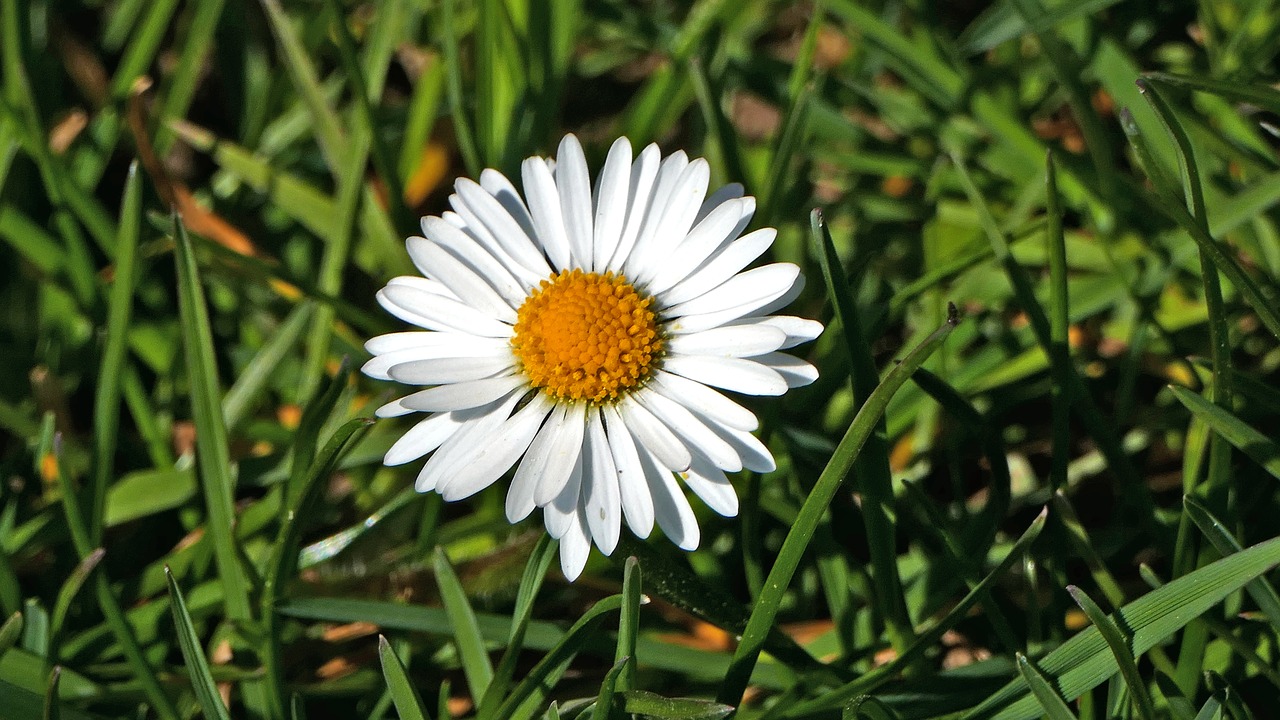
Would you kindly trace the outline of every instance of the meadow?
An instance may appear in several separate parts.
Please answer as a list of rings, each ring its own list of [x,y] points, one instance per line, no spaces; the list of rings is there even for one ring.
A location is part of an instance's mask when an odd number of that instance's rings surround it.
[[[964,0],[385,0],[0,0],[0,719],[211,718],[663,719],[1114,718],[1197,720],[1280,717],[1280,535],[1280,89],[1280,7],[1271,0]],[[404,242],[490,168],[520,186],[525,157],[553,157],[567,132],[579,138],[594,180],[617,137],[706,160],[711,189],[738,182],[756,204],[748,230],[778,229],[764,261],[796,264],[808,282],[785,312],[825,324],[820,338],[784,350],[819,373],[778,398],[728,393],[754,416],[776,467],[730,473],[737,513],[727,518],[690,493],[697,550],[683,551],[666,525],[642,540],[624,526],[609,557],[592,547],[580,576],[567,578],[539,510],[513,525],[503,501],[511,477],[457,503],[414,488],[422,461],[388,467],[382,460],[414,423],[374,414],[405,388],[364,374],[368,339],[409,329],[375,300],[392,277],[420,274]]]

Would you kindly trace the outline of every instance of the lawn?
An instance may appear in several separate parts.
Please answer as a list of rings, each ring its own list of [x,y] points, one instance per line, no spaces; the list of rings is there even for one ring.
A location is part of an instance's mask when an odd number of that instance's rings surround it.
[[[187,718],[782,719],[1280,718],[1280,532],[1280,6],[1270,0],[998,0],[992,3],[909,0],[152,0],[0,0],[0,681],[0,719]]]

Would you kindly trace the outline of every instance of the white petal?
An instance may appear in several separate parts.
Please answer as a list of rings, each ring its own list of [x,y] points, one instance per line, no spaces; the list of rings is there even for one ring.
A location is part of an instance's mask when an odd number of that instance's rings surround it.
[[[818,337],[824,330],[822,323],[813,320],[792,316],[785,316],[771,315],[764,317],[756,317],[742,318],[726,324],[726,326],[738,326],[765,325],[781,329],[787,335],[787,339],[779,349],[788,349],[812,340]]]
[[[440,446],[424,465],[417,478],[415,488],[419,493],[436,490],[439,482],[448,475],[452,468],[468,459],[478,446],[482,445],[479,440],[488,438],[510,415],[516,404],[523,395],[522,391],[513,391],[497,401],[454,413],[462,427]]]
[[[559,555],[562,573],[568,581],[572,582],[579,577],[589,557],[590,551],[590,542],[587,537],[587,531],[582,520],[576,512],[571,516],[567,530],[560,539]]]
[[[667,262],[663,263],[647,286],[650,293],[657,294],[668,289],[695,271],[717,250],[738,237],[749,221],[754,209],[754,199],[747,198],[727,201],[696,225],[674,250]]]
[[[508,372],[514,368],[514,359],[509,351],[485,357],[457,357],[435,358],[415,360],[394,365],[388,372],[392,379],[402,383],[416,385],[436,385],[477,380]]]
[[[748,395],[783,395],[788,387],[785,379],[776,371],[759,363],[739,358],[716,358],[704,356],[689,356],[682,355],[665,358],[663,365],[664,370],[704,384]]]
[[[510,337],[513,332],[512,327],[455,300],[428,292],[417,286],[392,282],[378,292],[377,299],[387,311],[404,321],[429,329],[461,332],[490,337]]]
[[[515,309],[482,277],[446,249],[424,238],[410,237],[406,244],[411,258],[415,264],[426,276],[441,282],[466,304],[490,316],[508,323],[514,323],[516,319]]]
[[[429,412],[441,412],[474,408],[491,402],[524,385],[527,381],[523,377],[515,375],[441,385],[423,390],[402,398],[399,402],[402,406],[415,410]]]
[[[788,354],[779,352],[772,352],[752,359],[778,372],[786,381],[790,389],[809,385],[818,378],[818,371],[812,364]]]
[[[616,140],[611,147],[601,173],[595,199],[595,214],[592,271],[603,272],[616,250],[625,226],[631,177],[632,149],[629,142],[624,136]]]
[[[692,459],[690,451],[671,431],[666,425],[652,415],[652,413],[636,402],[632,396],[624,399],[616,405],[626,424],[640,444],[649,450],[668,470],[681,471],[688,469]]]
[[[542,507],[559,496],[569,481],[574,467],[581,456],[586,423],[585,412],[585,403],[576,403],[564,407],[563,411],[551,419],[559,424],[555,429],[555,433],[549,440],[548,456],[546,464],[541,475],[537,480],[533,497],[536,504]]]
[[[386,334],[374,337],[367,341],[364,346],[367,352],[374,355],[431,346],[446,342],[438,338],[444,334],[431,331],[406,331]]]
[[[389,466],[397,466],[413,461],[436,449],[457,431],[463,425],[450,413],[437,413],[419,422],[398,439],[384,455],[383,464]]]
[[[781,295],[791,288],[800,273],[799,267],[790,263],[775,263],[740,273],[714,289],[696,298],[668,308],[665,313],[668,317],[681,317],[687,315],[704,315],[742,307],[756,308]]]
[[[648,239],[649,247],[642,262],[637,263],[632,273],[627,274],[637,282],[644,283],[652,279],[665,264],[678,243],[684,239],[689,232],[699,207],[704,200],[709,180],[709,164],[700,157],[689,164],[675,185],[653,236]]]
[[[536,287],[538,283],[549,275],[534,268],[528,267],[513,256],[486,226],[477,213],[461,196],[455,193],[449,196],[449,203],[457,212],[444,212],[441,216],[445,221],[458,228],[502,264],[504,268],[526,288]]]
[[[669,289],[656,295],[662,307],[669,307],[698,297],[724,283],[765,252],[776,239],[776,229],[764,228],[744,236],[730,243],[689,275]]]
[[[477,337],[460,333],[426,332],[416,334],[435,336],[430,343],[417,347],[387,352],[377,355],[362,366],[362,372],[371,377],[384,380],[391,380],[390,368],[410,361],[446,358],[511,357],[510,341],[503,339]]]
[[[593,234],[591,188],[589,172],[581,145],[575,135],[569,134],[561,140],[556,157],[555,181],[560,193],[560,201],[574,266],[589,270],[593,267]]]
[[[502,205],[525,232],[528,237],[536,240],[537,236],[529,212],[515,187],[505,175],[493,169],[486,169],[481,172],[479,180],[481,187],[491,194]]]
[[[695,223],[700,222],[715,209],[727,201],[744,197],[744,185],[735,182],[726,185],[718,189],[709,195],[700,208],[695,219]]]
[[[568,269],[573,261],[562,213],[559,192],[552,174],[547,165],[542,159],[534,157],[525,160],[522,164],[522,176],[537,236],[547,256],[555,270]]]
[[[505,300],[514,307],[518,307],[526,296],[528,289],[508,270],[506,265],[470,236],[444,219],[435,217],[425,217],[422,222],[423,232],[427,239],[446,250],[472,269],[474,273],[483,279]]]
[[[731,446],[709,429],[706,424],[679,403],[656,392],[642,392],[635,395],[636,400],[651,412],[688,446],[695,449],[722,469],[735,472],[742,469],[741,460]],[[691,455],[696,462],[697,452]]]
[[[722,471],[712,465],[703,458],[695,457],[694,462],[689,471],[683,475],[684,481],[712,510],[725,517],[735,517],[739,508],[738,499],[735,490]]]
[[[511,468],[528,447],[552,406],[551,402],[538,392],[527,405],[504,422],[495,432],[489,442],[480,442],[467,460],[452,468],[453,472],[438,484],[437,490],[446,501],[455,501],[468,497],[490,485]]]
[[[559,538],[567,532],[572,522],[577,522],[579,513],[579,499],[584,473],[585,458],[579,453],[578,458],[574,463],[568,480],[557,496],[544,507],[544,518],[549,533],[554,537]]]
[[[455,188],[464,205],[471,210],[483,225],[487,228],[498,245],[515,260],[530,271],[545,277],[552,274],[540,249],[501,204],[478,184],[463,177],[455,183]],[[455,209],[463,210],[455,205]]]
[[[537,505],[535,501],[535,489],[545,473],[555,438],[563,429],[567,405],[559,405],[551,411],[520,463],[507,493],[505,509],[508,521],[514,524],[528,516]],[[565,472],[566,478],[572,465]]]
[[[381,406],[375,410],[375,416],[379,418],[391,418],[403,416],[417,411],[403,405],[401,401],[405,398],[401,398],[392,401]]]
[[[732,428],[743,431],[753,431],[759,427],[758,420],[752,412],[704,384],[661,370],[653,376],[653,388],[658,392],[673,400],[681,402],[697,413]]]
[[[638,234],[627,256],[623,259],[623,272],[630,278],[634,278],[638,269],[644,266],[652,250],[654,237],[667,209],[671,194],[682,174],[689,164],[686,154],[681,150],[661,160],[648,201],[643,207],[643,215]]]
[[[780,348],[786,339],[786,333],[777,328],[760,325],[753,326],[724,326],[699,332],[672,336],[667,344],[670,353],[727,357],[749,357],[771,352]]]
[[[744,469],[759,473],[768,473],[776,470],[776,462],[769,450],[754,434],[724,425],[709,424],[709,426],[723,439],[731,445],[742,460]]]
[[[621,416],[615,407],[606,404],[602,409],[609,445],[617,471],[622,510],[628,525],[634,534],[643,539],[650,535],[654,522],[654,511],[653,502],[634,441]]]
[[[596,545],[607,557],[615,548],[619,538],[621,519],[621,510],[617,470],[613,460],[607,436],[598,411],[589,411],[583,453],[587,460],[581,500],[589,529]]]
[[[676,483],[671,472],[662,468],[655,457],[641,446],[638,450],[654,504],[656,522],[669,539],[683,550],[690,551],[697,549],[700,539],[700,533],[696,518],[683,492]]]
[[[616,272],[622,269],[634,246],[644,221],[651,193],[656,179],[661,158],[661,154],[657,145],[651,143],[642,151],[633,164],[631,168],[629,202],[626,213],[626,222],[618,245],[607,265],[607,269]]]

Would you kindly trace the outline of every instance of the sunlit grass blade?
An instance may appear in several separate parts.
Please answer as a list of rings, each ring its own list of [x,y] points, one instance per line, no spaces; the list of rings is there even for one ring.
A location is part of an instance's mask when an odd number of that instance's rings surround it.
[[[253,403],[266,388],[271,375],[294,347],[311,315],[313,307],[309,302],[296,307],[289,315],[271,334],[261,348],[246,365],[224,395],[222,405],[225,424],[229,430],[235,428],[246,417]]]
[[[441,34],[446,72],[446,89],[459,152],[461,154],[469,176],[478,177],[483,167],[472,122],[468,115],[463,87],[463,72],[464,68],[459,47],[458,30],[460,26],[455,20],[456,0],[443,0],[440,5],[441,21]]]
[[[783,717],[804,717],[837,708],[843,703],[876,689],[892,679],[898,673],[934,646],[943,635],[961,621],[972,607],[988,593],[991,586],[1002,578],[1015,563],[1024,559],[1026,551],[1039,535],[1046,523],[1047,511],[1042,511],[1012,546],[998,565],[970,590],[968,594],[941,619],[920,634],[912,645],[902,654],[885,664],[847,684],[829,691],[817,698],[796,704],[783,712]]]
[[[534,601],[556,556],[558,543],[548,535],[543,535],[539,539],[526,565],[512,614],[512,622],[508,643],[479,706],[477,717],[483,720],[493,717],[491,711],[497,707],[512,682],[534,607]]]
[[[517,710],[529,706],[540,706],[561,676],[566,666],[587,641],[605,615],[620,608],[623,599],[619,594],[598,601],[577,620],[558,644],[531,669],[524,679],[513,688],[495,713],[495,718],[515,718]]]
[[[124,98],[137,78],[147,72],[154,62],[178,4],[178,0],[163,0],[149,4],[145,15],[137,27],[129,42],[125,44],[126,51],[112,79],[110,90],[112,95],[118,99]]]
[[[1244,550],[1232,533],[1202,503],[1192,496],[1184,496],[1183,502],[1186,513],[1209,541],[1217,552],[1224,557]],[[1261,578],[1246,584],[1246,590],[1269,620],[1274,631],[1280,632],[1280,596],[1273,585]]]
[[[1082,590],[1075,586],[1068,586],[1067,591],[1081,608],[1094,627],[1097,627],[1116,659],[1121,675],[1139,717],[1148,720],[1152,720],[1156,717],[1153,703],[1145,683],[1142,679],[1134,656],[1129,647],[1129,640],[1121,628]]]
[[[430,716],[411,681],[405,668],[384,636],[378,635],[378,652],[384,677],[399,716],[403,720],[430,720]]]
[[[281,628],[277,618],[276,610],[282,599],[285,586],[296,574],[299,555],[298,548],[305,523],[313,516],[325,482],[330,476],[344,453],[358,442],[373,421],[366,418],[358,418],[349,421],[334,431],[319,454],[310,462],[305,475],[301,476],[295,491],[286,497],[281,525],[272,548],[271,561],[263,578],[262,599],[262,613],[266,634],[264,651],[267,681],[272,688],[269,698],[279,715],[283,716],[284,708],[280,706],[285,696],[282,661],[280,656]]]
[[[1280,563],[1280,539],[1274,539],[1251,547],[1178,578],[1126,605],[1113,615],[1116,622],[1132,632],[1131,646],[1135,655],[1145,652],[1249,582]],[[1103,682],[1118,670],[1114,657],[1096,628],[1090,626],[1038,661],[1040,670],[1050,678],[1065,698],[1074,698]],[[1002,720],[1034,717],[1040,708],[1034,698],[1030,697],[1025,682],[1020,679],[1008,684],[965,715],[966,719],[995,718]]]
[[[947,322],[901,360],[866,399],[817,481],[788,532],[746,626],[729,671],[722,684],[717,699],[724,704],[738,705],[769,632],[773,626],[784,596],[818,524],[834,496],[851,469],[861,449],[875,430],[892,396],[942,343],[960,320],[953,305]]]
[[[277,41],[283,63],[310,114],[317,141],[333,173],[338,174],[347,167],[349,147],[340,122],[325,96],[316,73],[311,54],[296,35],[290,20],[278,0],[261,0],[271,30]]]
[[[438,548],[433,558],[433,565],[442,600],[454,629],[454,637],[473,701],[479,703],[484,696],[487,688],[493,678],[494,672],[472,608],[464,590],[442,549]]]
[[[874,575],[874,599],[885,622],[894,649],[900,652],[912,642],[914,635],[911,619],[904,600],[896,559],[896,527],[886,423],[883,417],[878,417],[872,432],[853,460],[851,471],[862,497],[861,507]],[[823,275],[835,316],[840,326],[850,362],[850,377],[855,405],[861,409],[869,400],[879,382],[879,377],[853,296],[853,291],[821,213],[816,209],[810,213],[810,235]],[[721,697],[721,701],[730,702],[729,698]]]
[[[1067,705],[1065,700],[1044,674],[1022,653],[1018,653],[1016,661],[1019,672],[1031,690],[1033,696],[1049,720],[1075,720],[1075,716]]]
[[[1280,445],[1276,442],[1215,403],[1210,402],[1200,395],[1180,386],[1169,386],[1176,398],[1199,418],[1208,424],[1217,434],[1257,463],[1275,478],[1280,479]]]
[[[211,720],[230,720],[230,714],[223,702],[213,678],[199,638],[192,623],[183,594],[166,566],[165,575],[168,583],[173,621],[177,630],[177,639],[194,692],[205,717]]]
[[[733,708],[709,701],[680,698],[667,698],[647,691],[632,690],[622,693],[624,712],[665,720],[721,720],[733,712]]]
[[[239,550],[234,536],[235,514],[233,505],[235,478],[231,465],[227,433],[221,406],[221,394],[211,328],[195,256],[190,240],[179,217],[174,214],[173,227],[176,255],[179,312],[188,380],[191,388],[191,403],[197,432],[196,459],[208,517],[207,531],[212,541],[228,617],[235,621],[249,621],[253,617],[249,597],[249,582],[240,564]]]
[[[625,560],[623,575],[623,602],[620,612],[617,647],[615,653],[615,661],[621,661],[625,658],[631,658],[631,663],[622,666],[616,679],[617,692],[630,690],[634,681],[636,647],[639,630],[639,618],[641,606],[644,601],[641,591],[642,575],[638,560],[632,555]]]
[[[1163,85],[1205,92],[1221,96],[1229,100],[1257,105],[1276,113],[1280,113],[1280,92],[1265,84],[1253,84],[1234,81],[1227,81],[1207,76],[1196,76],[1176,74],[1164,72],[1150,72],[1143,75],[1148,81]]]

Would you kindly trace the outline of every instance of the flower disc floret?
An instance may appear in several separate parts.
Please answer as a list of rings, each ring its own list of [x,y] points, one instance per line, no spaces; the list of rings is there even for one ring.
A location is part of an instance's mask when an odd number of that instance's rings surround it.
[[[564,270],[543,281],[518,309],[512,344],[516,356],[531,384],[557,399],[601,403],[616,400],[643,383],[661,355],[662,345],[652,299],[641,294],[621,274],[586,272],[580,269]]]

